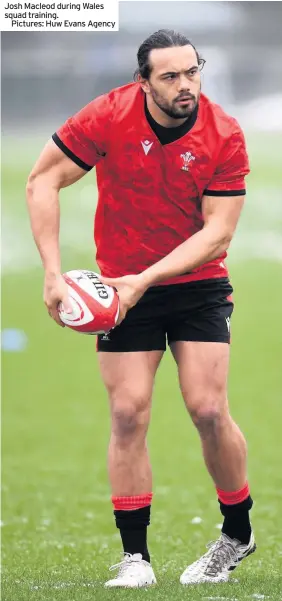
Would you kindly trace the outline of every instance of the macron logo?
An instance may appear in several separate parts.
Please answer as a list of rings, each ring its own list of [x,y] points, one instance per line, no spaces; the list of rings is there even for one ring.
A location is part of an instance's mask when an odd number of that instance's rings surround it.
[[[147,140],[143,141],[141,141],[141,142],[145,155],[148,155],[149,152],[153,144],[154,143]]]

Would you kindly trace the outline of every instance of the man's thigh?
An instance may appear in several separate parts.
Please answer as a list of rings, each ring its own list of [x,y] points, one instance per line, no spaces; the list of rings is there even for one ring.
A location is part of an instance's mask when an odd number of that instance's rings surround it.
[[[230,348],[228,343],[213,342],[177,341],[171,344],[171,350],[178,366],[179,380],[181,391],[188,410],[192,416],[200,411],[215,413],[223,411],[227,408],[227,386]]]
[[[98,352],[98,358],[101,375],[112,402],[116,398],[120,398],[122,402],[126,400],[130,403],[132,399],[142,399],[150,401],[151,399],[155,375],[164,351],[154,350],[152,351],[126,352]]]
[[[183,289],[181,305],[175,303],[176,310],[168,326],[168,341],[178,367],[180,387],[187,407],[191,414],[198,412],[200,407],[203,413],[221,411],[227,407],[227,384],[229,360],[230,321],[233,310],[232,287],[227,279],[221,279],[198,282]]]
[[[144,351],[142,352],[135,352],[115,353],[99,352],[98,357],[102,378],[108,394],[112,419],[112,426],[114,432],[117,427],[120,432],[125,433],[133,432],[138,428],[146,432],[149,424],[155,374],[163,355],[163,351]]]
[[[112,416],[121,416],[129,421],[134,421],[137,413],[141,421],[149,419],[150,408],[155,374],[166,347],[166,337],[165,328],[155,299],[156,293],[150,289],[127,314],[122,323],[107,334],[98,335],[97,348],[101,374],[109,395]],[[162,307],[162,299],[159,303]]]

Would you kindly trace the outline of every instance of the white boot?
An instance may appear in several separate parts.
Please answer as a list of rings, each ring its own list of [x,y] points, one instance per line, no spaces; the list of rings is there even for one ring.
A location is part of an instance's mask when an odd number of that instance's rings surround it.
[[[109,588],[113,587],[134,588],[147,587],[157,583],[153,570],[150,564],[143,559],[141,554],[129,555],[131,554],[125,554],[124,559],[119,563],[112,566],[109,571],[120,568],[116,576],[116,577],[106,582],[105,587]]]
[[[200,559],[189,565],[180,577],[180,583],[184,585],[203,583],[216,583],[228,581],[231,572],[238,566],[241,561],[256,550],[256,546],[253,532],[252,531],[249,543],[246,546],[236,539],[232,539],[223,533],[218,540],[207,545],[209,550]]]

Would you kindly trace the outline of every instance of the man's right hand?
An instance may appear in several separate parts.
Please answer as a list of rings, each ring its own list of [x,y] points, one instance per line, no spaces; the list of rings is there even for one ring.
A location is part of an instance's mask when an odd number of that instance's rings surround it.
[[[61,274],[55,274],[45,273],[44,290],[44,302],[48,311],[49,315],[56,321],[56,323],[62,327],[66,327],[65,326],[59,317],[58,306],[61,301],[67,314],[68,313],[72,313],[72,309],[69,298],[68,293],[68,288],[66,282]]]

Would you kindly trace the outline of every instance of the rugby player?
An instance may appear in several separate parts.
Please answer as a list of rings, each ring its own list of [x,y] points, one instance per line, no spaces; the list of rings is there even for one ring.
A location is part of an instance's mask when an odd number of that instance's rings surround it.
[[[201,92],[201,70],[205,62],[186,36],[170,30],[161,30],[152,34],[140,45],[135,81],[96,98],[62,125],[47,144],[30,174],[27,187],[27,198],[33,234],[45,269],[44,300],[50,316],[61,326],[57,308],[60,300],[70,312],[66,285],[61,274],[59,242],[59,191],[80,179],[95,166],[99,193],[94,234],[102,282],[116,287],[120,300],[119,325],[106,336],[99,334],[97,346],[101,375],[109,396],[112,426],[108,460],[114,515],[121,537],[124,554],[116,575],[106,583],[106,587],[142,587],[156,583],[147,543],[147,532],[153,495],[152,476],[146,441],[155,375],[168,342],[177,366],[180,389],[189,414],[200,436],[205,464],[213,481],[223,519],[222,533],[204,555],[185,570],[180,579],[182,585],[226,581],[234,567],[256,549],[249,513],[253,503],[249,489],[246,459],[247,450],[244,436],[230,415],[227,396],[230,337],[230,321],[233,309],[232,290],[225,261],[227,250],[234,234],[245,198],[245,176],[250,172],[243,133],[236,120]]]

